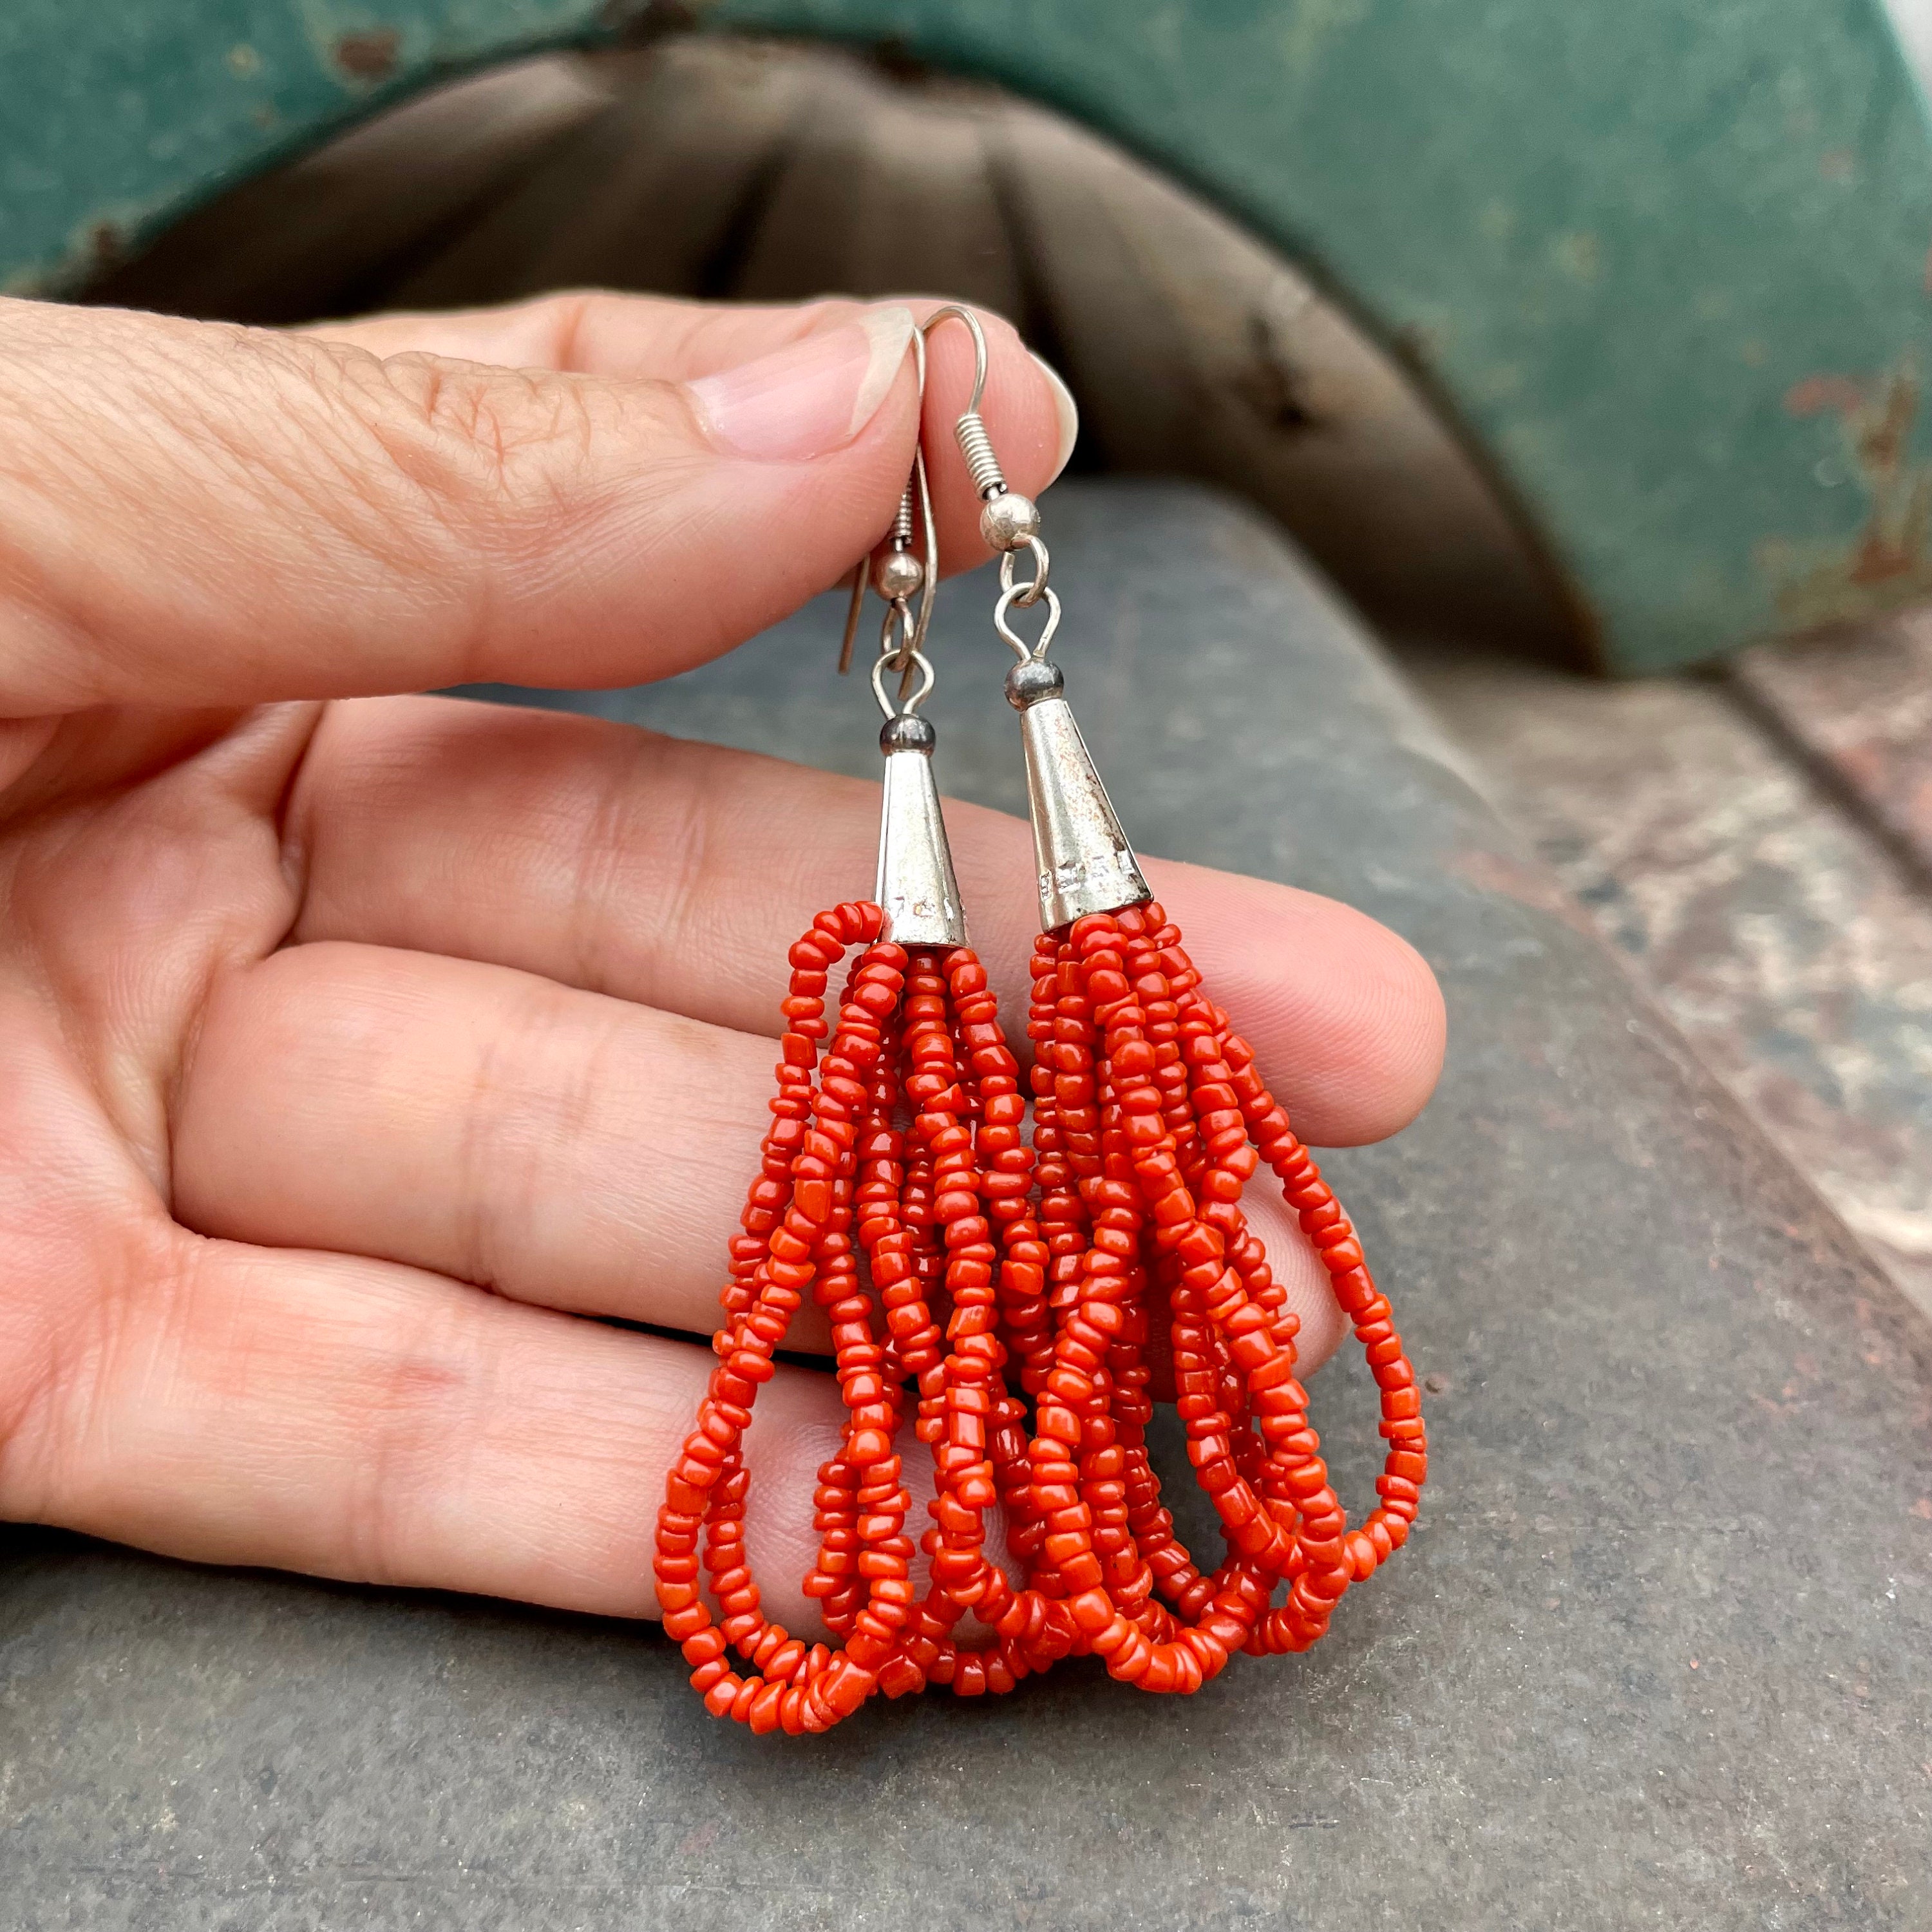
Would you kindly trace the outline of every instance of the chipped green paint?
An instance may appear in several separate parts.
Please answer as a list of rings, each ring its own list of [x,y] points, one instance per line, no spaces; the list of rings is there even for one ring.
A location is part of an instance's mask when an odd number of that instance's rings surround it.
[[[890,43],[925,62],[995,80],[1065,109],[1186,180],[1319,272],[1422,374],[1522,508],[1598,628],[1605,661],[1624,670],[1677,663],[1801,623],[1885,607],[1932,587],[1924,521],[1932,433],[1922,412],[1901,422],[1890,470],[1850,464],[1850,488],[1821,480],[1861,434],[1845,409],[1794,412],[1786,399],[1820,371],[1839,371],[1865,398],[1932,360],[1924,265],[1932,236],[1932,150],[1924,107],[1876,0],[1622,0],[1616,7],[1525,0],[10,0],[0,9],[0,288],[58,292],[221,185],[444,74],[542,47],[681,25]]]

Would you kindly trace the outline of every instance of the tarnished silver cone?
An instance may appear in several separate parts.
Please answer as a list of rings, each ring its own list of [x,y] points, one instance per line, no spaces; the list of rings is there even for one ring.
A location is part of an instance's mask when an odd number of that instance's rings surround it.
[[[1034,659],[1014,666],[1006,680],[1009,701],[1021,711],[1030,814],[1034,834],[1042,931],[1054,932],[1090,914],[1115,911],[1146,902],[1152,896],[1064,696],[1061,674],[1052,664]]]
[[[923,718],[902,716],[890,720],[880,736],[886,755],[878,879],[874,897],[884,914],[883,937],[904,946],[952,947],[967,944],[967,932],[932,764],[934,729]]]

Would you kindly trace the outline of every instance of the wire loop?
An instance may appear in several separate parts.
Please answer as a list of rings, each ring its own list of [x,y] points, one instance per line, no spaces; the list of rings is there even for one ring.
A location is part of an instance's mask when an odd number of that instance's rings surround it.
[[[951,304],[938,309],[920,325],[916,334],[922,346],[924,339],[946,320],[956,320],[966,326],[973,338],[975,351],[974,378],[970,397],[962,418],[978,416],[988,374],[988,356],[984,332],[975,313],[962,304]]]
[[[940,576],[937,532],[933,512],[922,439],[916,443],[913,465],[886,540],[898,549],[910,549],[915,521],[924,528],[922,578],[917,594],[919,601],[910,633],[910,650],[922,648]],[[867,589],[872,584],[874,551],[861,559],[855,572],[838,660],[839,674],[848,672]],[[916,329],[912,338],[918,395],[923,405],[927,369],[924,334]],[[906,604],[902,598],[896,604],[903,614]]]
[[[909,614],[902,625],[902,640],[897,652],[883,647],[872,668],[871,682],[874,695],[885,719],[914,715],[934,687],[934,668],[923,652],[911,642],[913,627]],[[888,670],[902,673],[897,703],[886,692],[884,680]],[[908,688],[916,674],[917,682],[909,692]]]
[[[1036,536],[1027,538],[1027,547],[1032,554],[1036,568],[1034,578],[1027,582],[1016,583],[1015,572],[1016,550],[1003,554],[1000,565],[1000,578],[1003,592],[1011,597],[1020,608],[1030,608],[1047,593],[1050,561],[1048,551],[1042,540]]]
[[[1048,616],[1039,638],[1030,646],[1012,628],[1008,615],[1010,610],[1039,599],[1022,597],[1021,592],[1034,588],[1031,585],[1004,588],[996,604],[994,615],[994,628],[1022,663],[1042,662],[1060,622],[1061,606],[1056,592],[1048,587],[1040,593],[1046,604]]]

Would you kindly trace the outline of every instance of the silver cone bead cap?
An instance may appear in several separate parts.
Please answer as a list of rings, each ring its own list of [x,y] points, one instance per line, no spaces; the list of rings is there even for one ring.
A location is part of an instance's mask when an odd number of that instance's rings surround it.
[[[1090,914],[1116,911],[1152,898],[1067,703],[1058,692],[1058,680],[1051,694],[1025,695],[1022,719],[1042,932],[1053,932]]]
[[[925,745],[888,748],[886,756],[878,878],[874,897],[884,914],[883,938],[903,946],[954,947],[967,944],[967,931],[932,764],[929,735]]]

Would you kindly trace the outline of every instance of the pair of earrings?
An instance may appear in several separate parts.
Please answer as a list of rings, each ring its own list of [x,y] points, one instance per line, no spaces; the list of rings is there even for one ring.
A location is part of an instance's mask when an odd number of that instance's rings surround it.
[[[871,1696],[946,1683],[964,1696],[1004,1690],[1066,1654],[1098,1654],[1112,1676],[1150,1691],[1195,1691],[1235,1652],[1301,1651],[1324,1634],[1338,1600],[1406,1540],[1427,1467],[1416,1380],[1352,1227],[1145,884],[1046,654],[1060,619],[1036,506],[1008,490],[979,413],[987,348],[970,310],[941,309],[914,336],[922,394],[925,334],[954,319],[975,339],[976,382],[955,431],[1001,566],[994,625],[1016,656],[1005,689],[1022,719],[1041,905],[1024,1072],[966,934],[931,764],[934,730],[919,712],[934,677],[923,645],[938,570],[923,451],[870,578],[887,608],[871,681],[885,718],[882,835],[874,896],[820,913],[793,949],[772,1116],[730,1259],[708,1392],[666,1482],[654,1561],[659,1606],[709,1710],[764,1731],[820,1732]],[[846,1419],[839,1452],[818,1472],[815,1566],[804,1582],[836,1646],[797,1638],[765,1616],[747,1559],[742,1436],[791,1320],[808,1292],[830,1317]],[[1295,1371],[1297,1320],[1240,1208],[1243,1187],[1264,1163],[1282,1185],[1372,1367],[1388,1448],[1373,1511],[1352,1530],[1328,1475]],[[1196,1480],[1220,1517],[1225,1555],[1207,1570],[1178,1542],[1147,1452],[1150,1339],[1156,1317],[1169,1323],[1177,1403]],[[900,1443],[908,1410],[935,1471],[922,1594]],[[987,1550],[987,1513],[998,1504],[1018,1587]],[[1012,613],[1044,606],[1044,628],[1030,645],[1014,629]],[[846,638],[848,657],[868,573],[861,566]],[[969,1648],[955,1634],[970,1610],[987,1640]],[[838,996],[827,1000],[833,969],[856,946]]]

